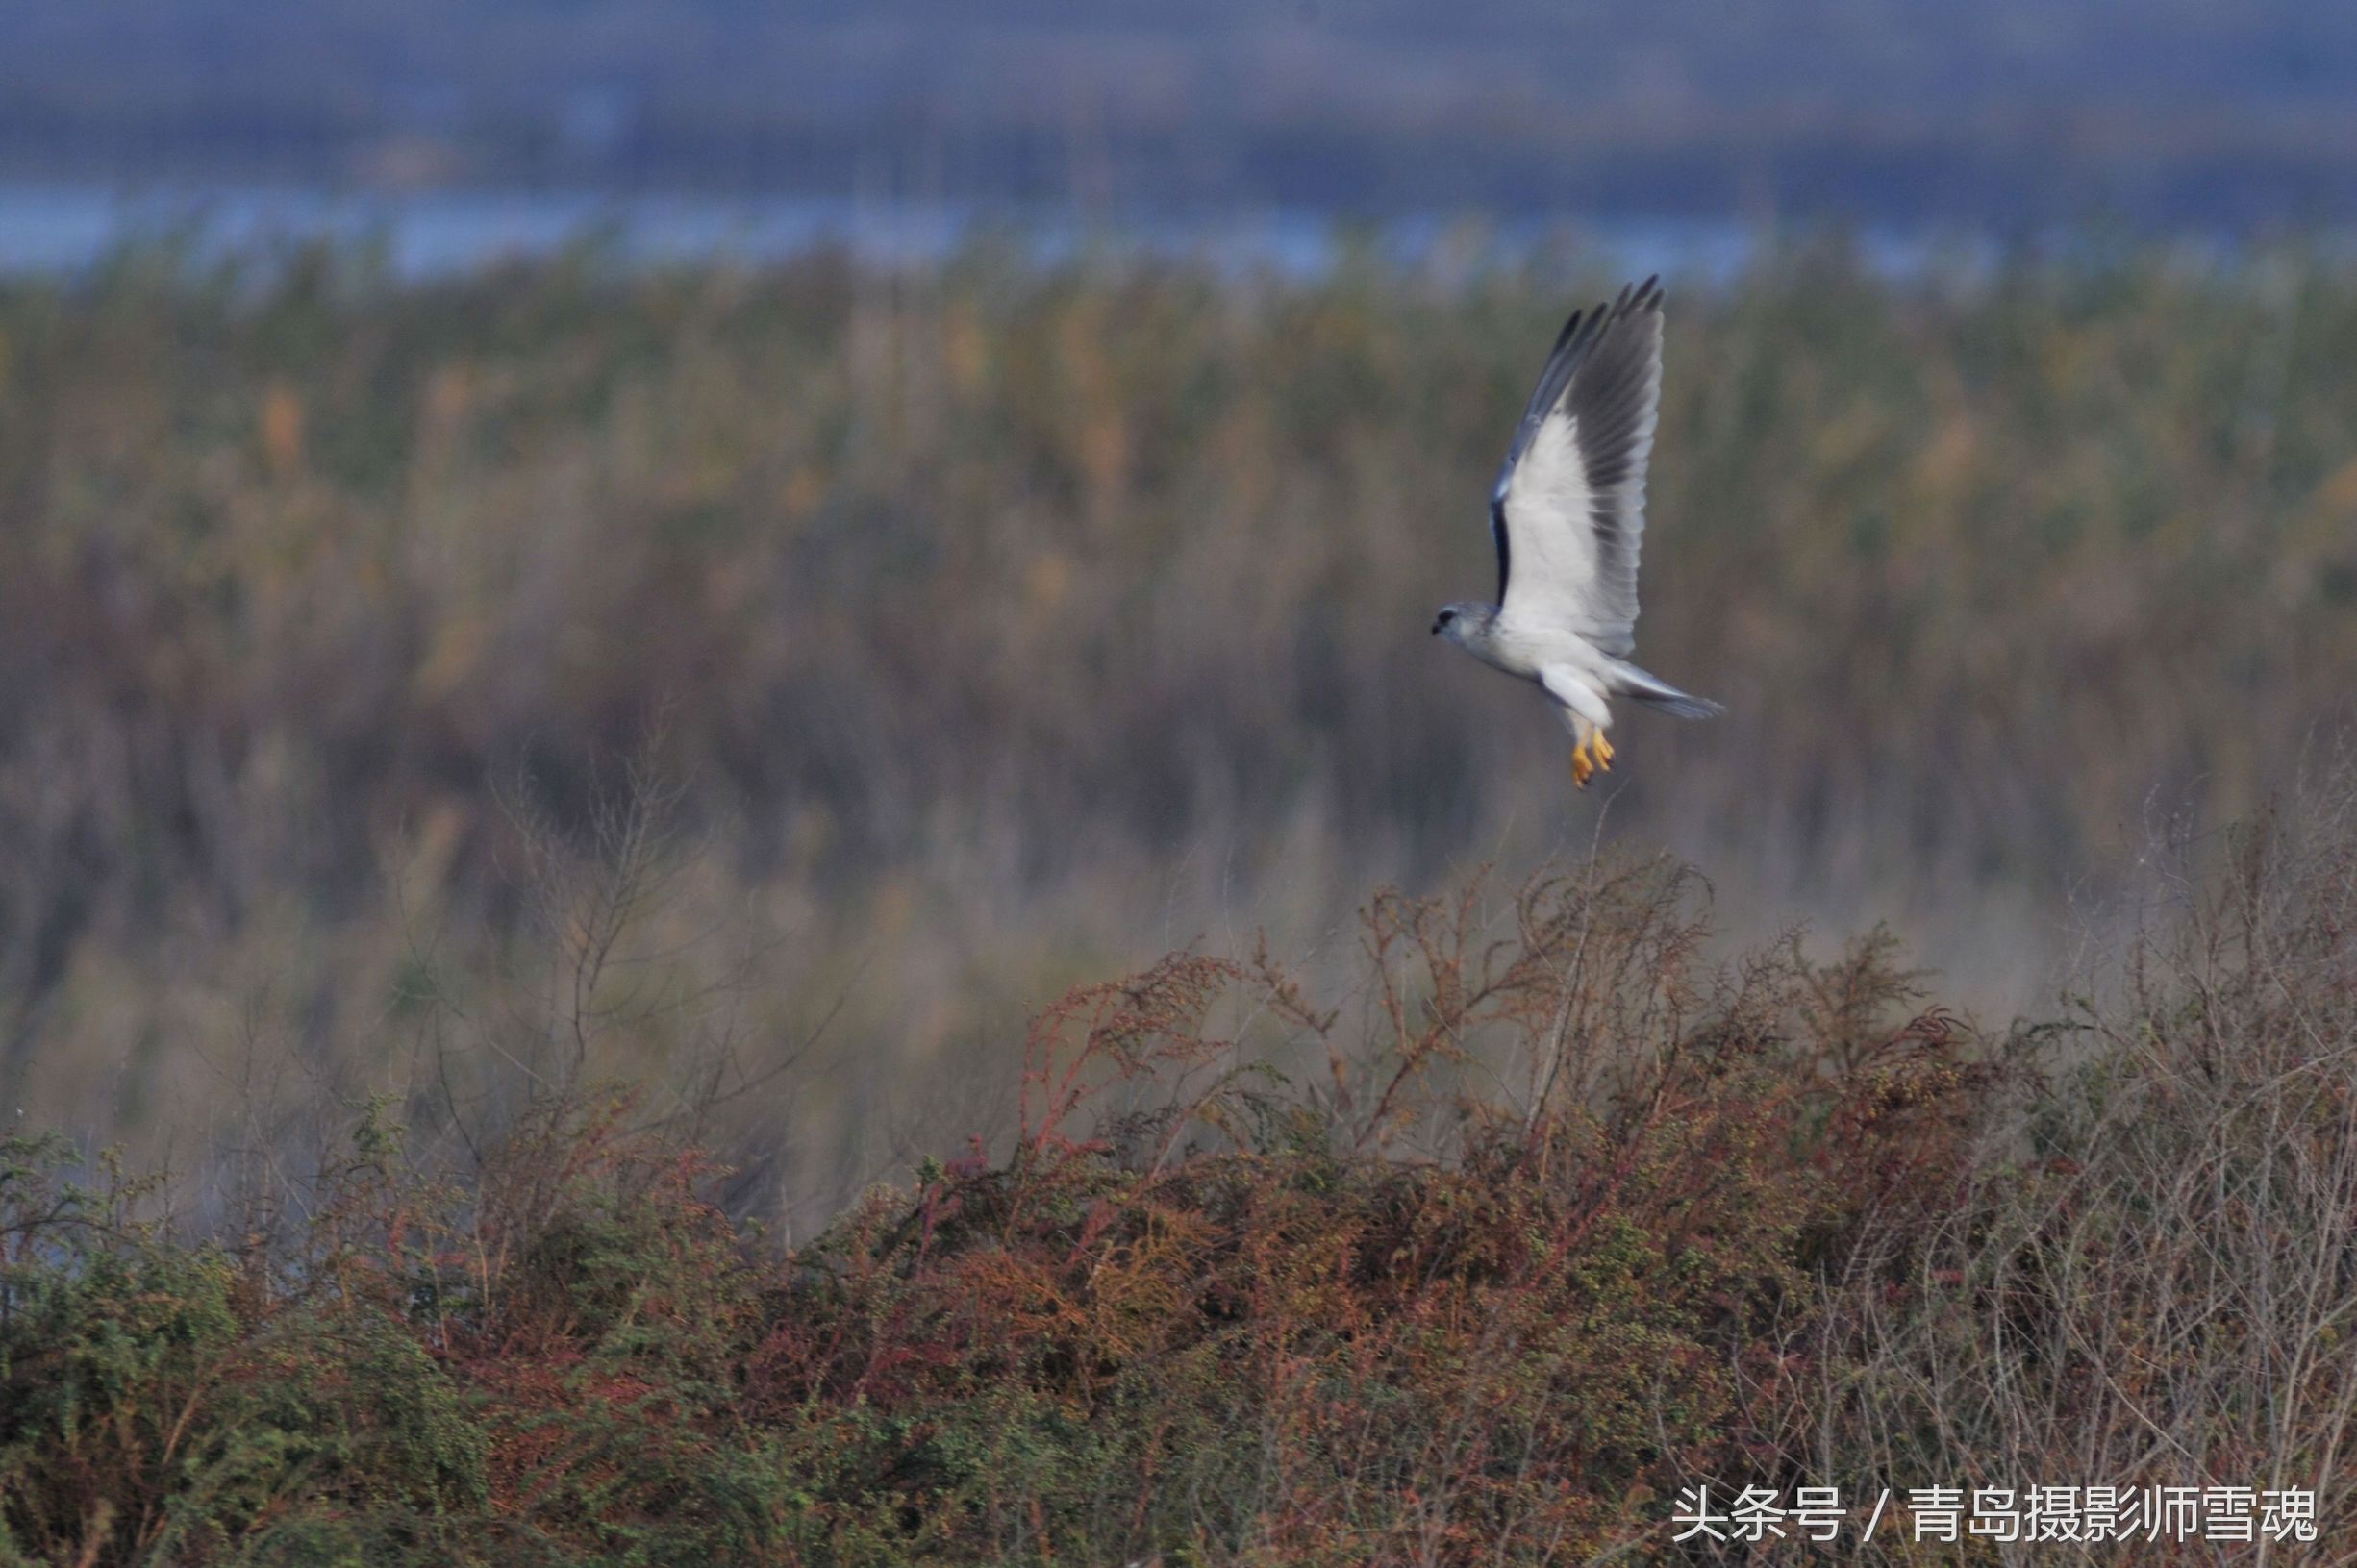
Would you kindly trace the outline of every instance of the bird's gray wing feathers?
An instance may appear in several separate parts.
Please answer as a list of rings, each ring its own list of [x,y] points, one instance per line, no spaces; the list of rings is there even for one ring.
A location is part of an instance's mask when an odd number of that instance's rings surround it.
[[[1570,629],[1616,658],[1632,652],[1647,462],[1655,431],[1661,372],[1663,296],[1654,278],[1627,290],[1609,308],[1574,315],[1560,335],[1503,464],[1493,494],[1492,525],[1500,559],[1502,614],[1524,624]]]

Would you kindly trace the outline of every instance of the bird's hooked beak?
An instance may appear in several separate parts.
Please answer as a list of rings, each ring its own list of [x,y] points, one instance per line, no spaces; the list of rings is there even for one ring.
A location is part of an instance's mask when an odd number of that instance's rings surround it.
[[[1441,634],[1445,624],[1442,620],[1436,618],[1430,630],[1432,635],[1437,635]]]

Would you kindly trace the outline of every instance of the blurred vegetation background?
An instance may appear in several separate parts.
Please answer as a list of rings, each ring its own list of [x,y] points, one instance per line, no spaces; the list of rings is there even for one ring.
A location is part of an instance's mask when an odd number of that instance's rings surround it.
[[[1410,271],[1367,250],[1307,281],[1131,258],[1038,267],[981,237],[943,264],[884,269],[823,254],[773,268],[623,268],[591,244],[552,262],[398,287],[364,251],[318,251],[195,272],[168,248],[129,251],[88,278],[0,282],[0,1098],[10,1117],[179,1168],[220,1202],[258,1169],[316,1170],[325,1141],[372,1092],[462,1138],[552,1068],[652,1081],[655,1113],[691,1116],[733,1166],[730,1207],[804,1231],[924,1154],[1008,1130],[1021,1018],[1045,996],[1191,943],[1316,971],[1357,962],[1354,908],[1386,880],[1418,890],[1604,844],[1667,848],[1708,871],[1721,934],[1752,943],[1800,921],[1836,939],[1888,920],[1950,998],[1995,1019],[2048,1003],[2082,953],[2129,928],[2146,847],[2251,811],[2346,722],[2357,623],[2357,273],[2323,247],[2252,248],[2222,263],[2138,246],[2012,257],[1993,272],[1876,280],[1837,240],[1775,246],[1726,287],[1673,291],[1639,657],[1731,710],[1711,726],[1631,715],[1606,788],[1571,791],[1565,737],[1533,695],[1433,646],[1430,610],[1493,582],[1483,501],[1506,435],[1561,315],[1619,284],[1550,254],[1492,265],[1472,235]]]

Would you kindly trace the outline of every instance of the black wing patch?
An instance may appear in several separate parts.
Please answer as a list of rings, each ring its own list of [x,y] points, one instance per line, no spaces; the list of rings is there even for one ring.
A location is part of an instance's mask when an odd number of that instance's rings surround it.
[[[1621,538],[1606,500],[1628,478],[1633,460],[1633,436],[1642,417],[1649,347],[1639,334],[1612,332],[1616,325],[1636,312],[1659,310],[1664,296],[1656,274],[1640,285],[1625,286],[1611,306],[1574,312],[1557,336],[1494,483],[1492,509],[1492,533],[1499,562],[1498,603],[1504,604],[1511,573],[1511,545],[1504,507],[1512,477],[1537,433],[1604,340],[1613,339],[1592,375],[1583,379],[1573,416],[1578,420],[1577,443],[1595,503],[1600,570],[1605,581],[1633,598],[1637,540]]]

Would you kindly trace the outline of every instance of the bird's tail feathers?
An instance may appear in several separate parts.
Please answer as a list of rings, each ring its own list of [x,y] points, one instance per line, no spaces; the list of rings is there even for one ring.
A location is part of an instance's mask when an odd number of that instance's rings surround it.
[[[1693,719],[1705,719],[1718,716],[1724,711],[1721,704],[1682,691],[1653,675],[1630,663],[1615,660],[1613,669],[1617,682],[1614,695],[1625,695],[1678,717]]]

